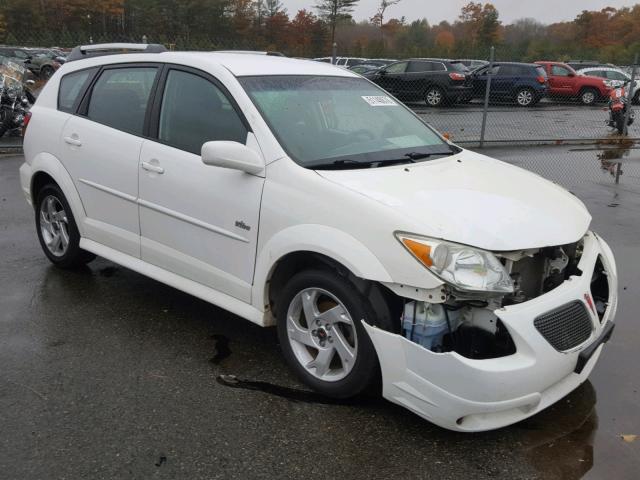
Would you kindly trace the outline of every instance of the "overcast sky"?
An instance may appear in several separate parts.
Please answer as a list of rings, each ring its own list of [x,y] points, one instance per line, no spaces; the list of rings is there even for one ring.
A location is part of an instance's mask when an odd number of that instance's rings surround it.
[[[608,6],[618,8],[624,6],[632,6],[640,1],[610,0],[493,0],[492,2],[500,12],[500,17],[504,23],[509,23],[514,20],[525,17],[530,17],[544,23],[551,23],[564,20],[572,20],[583,10],[599,10]],[[457,17],[462,6],[470,0],[402,0],[399,4],[389,8],[387,15],[388,18],[405,16],[409,20],[427,18],[431,24],[436,24],[443,20],[453,21]],[[356,20],[369,19],[375,12],[380,0],[360,0],[354,15]],[[290,15],[294,15],[297,10],[302,8],[311,9],[316,4],[316,0],[282,0]],[[488,0],[475,0],[484,3]]]

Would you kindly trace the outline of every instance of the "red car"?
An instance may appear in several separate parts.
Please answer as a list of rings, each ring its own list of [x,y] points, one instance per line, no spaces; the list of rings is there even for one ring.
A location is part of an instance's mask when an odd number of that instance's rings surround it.
[[[608,99],[611,89],[605,85],[604,80],[599,77],[577,75],[576,71],[568,65],[560,62],[542,61],[534,62],[544,67],[547,73],[548,79],[548,95],[551,97],[559,97],[579,99],[585,105],[592,105],[598,101]]]

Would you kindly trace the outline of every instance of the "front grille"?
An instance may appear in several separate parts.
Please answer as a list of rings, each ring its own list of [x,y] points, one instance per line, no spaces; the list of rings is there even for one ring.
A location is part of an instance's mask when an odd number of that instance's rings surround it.
[[[583,302],[578,300],[541,315],[534,320],[534,325],[540,333],[556,350],[561,351],[569,350],[585,342],[590,336],[593,329],[593,324],[590,316]]]

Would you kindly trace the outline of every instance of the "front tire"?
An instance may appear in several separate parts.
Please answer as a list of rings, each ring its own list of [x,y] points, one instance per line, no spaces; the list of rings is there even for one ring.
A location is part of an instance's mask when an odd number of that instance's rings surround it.
[[[356,396],[366,390],[379,376],[379,367],[376,352],[361,320],[371,324],[380,323],[369,300],[361,294],[356,285],[347,278],[330,269],[304,271],[295,275],[286,285],[279,296],[277,304],[277,327],[280,344],[286,361],[302,382],[324,395],[334,398],[347,398]]]
[[[60,188],[54,184],[48,184],[38,192],[35,207],[35,220],[37,233],[40,244],[47,258],[55,265],[61,268],[74,268],[85,264],[94,259],[95,255],[81,249],[79,245],[80,235],[70,207]]]
[[[46,65],[41,68],[40,73],[40,77],[43,79],[48,80],[54,74],[54,70],[51,66]]]

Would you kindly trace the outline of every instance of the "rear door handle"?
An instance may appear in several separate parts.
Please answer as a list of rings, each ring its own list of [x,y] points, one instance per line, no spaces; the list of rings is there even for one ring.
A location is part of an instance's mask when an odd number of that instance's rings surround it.
[[[164,168],[160,167],[159,165],[144,161],[141,164],[142,168],[147,171],[153,172],[159,174],[163,174],[164,172]]]
[[[65,138],[64,136],[64,141],[68,144],[74,146],[82,146],[82,142],[77,138],[75,138],[71,136],[66,136]]]

